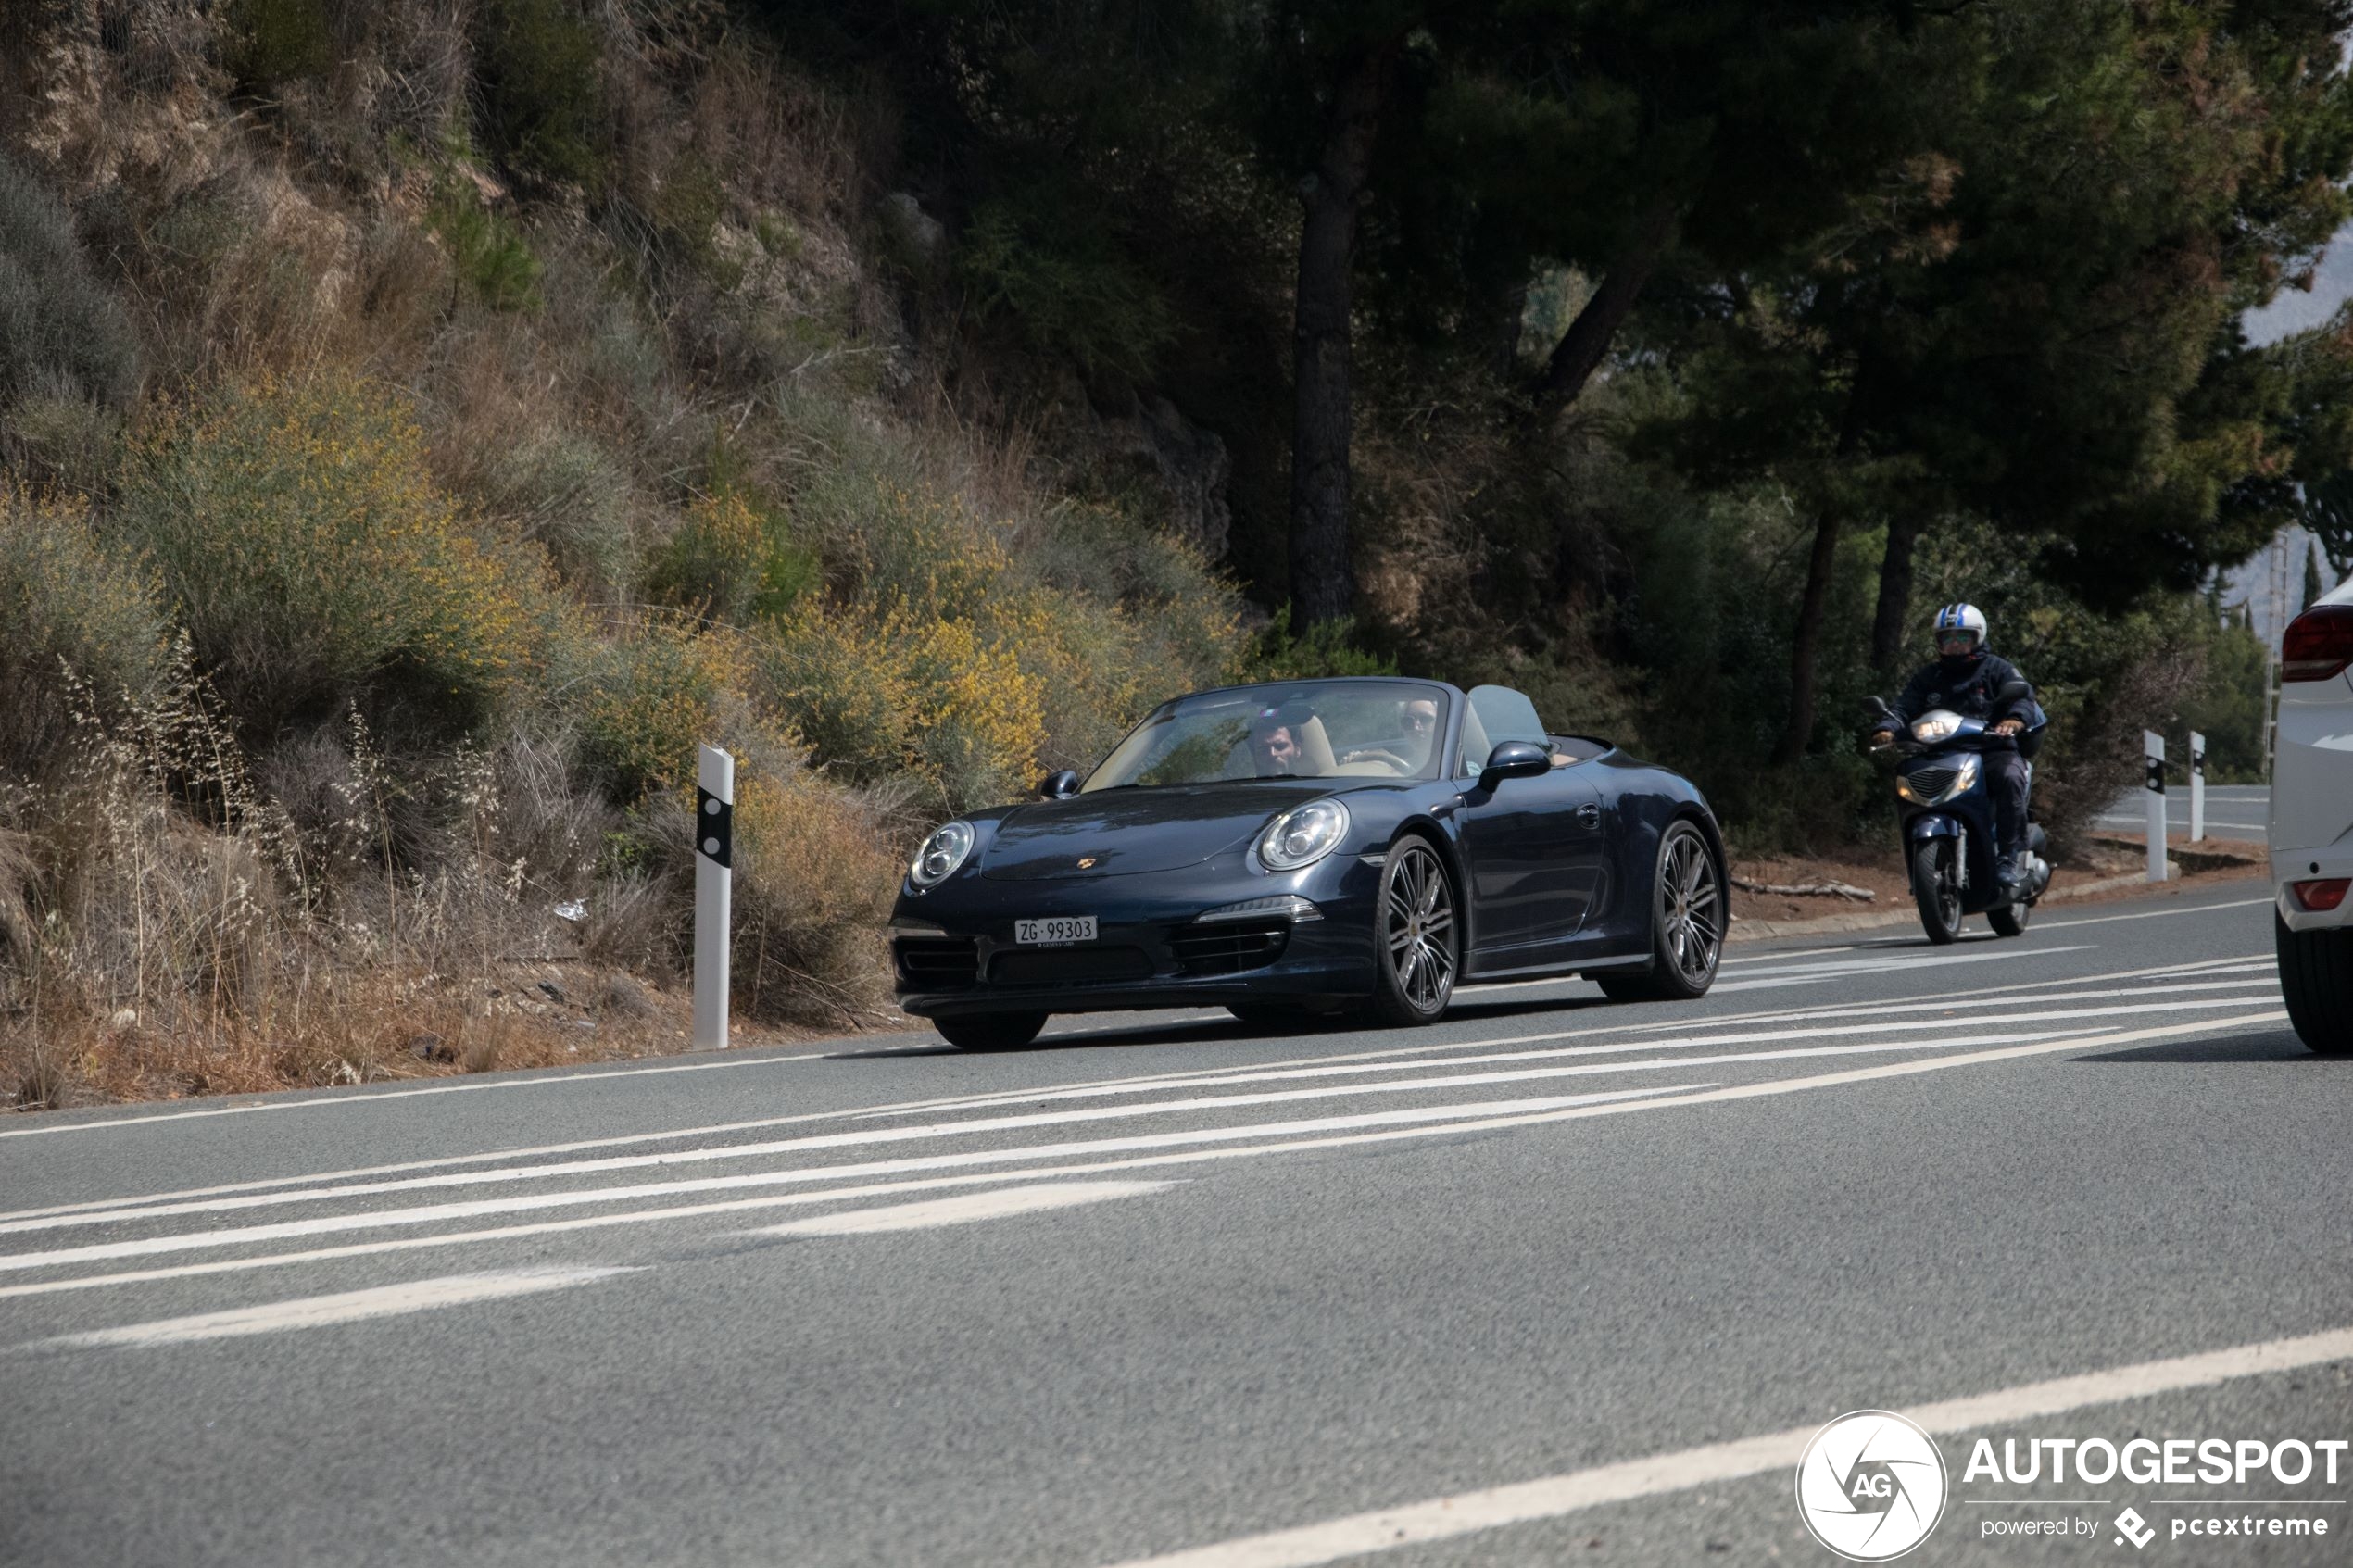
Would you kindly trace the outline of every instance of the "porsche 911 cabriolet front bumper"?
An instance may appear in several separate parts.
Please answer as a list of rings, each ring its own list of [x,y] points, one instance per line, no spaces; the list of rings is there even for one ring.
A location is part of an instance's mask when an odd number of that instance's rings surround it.
[[[1174,872],[1008,883],[975,876],[900,899],[889,931],[898,1004],[911,1015],[937,1018],[997,1012],[1110,1010],[1251,1003],[1337,1004],[1369,995],[1375,983],[1372,905],[1378,889],[1378,866],[1338,855],[1303,872],[1283,876],[1250,872],[1233,856]],[[1020,943],[1015,929],[1021,922],[1090,918],[1097,922],[1094,941],[1051,945]]]

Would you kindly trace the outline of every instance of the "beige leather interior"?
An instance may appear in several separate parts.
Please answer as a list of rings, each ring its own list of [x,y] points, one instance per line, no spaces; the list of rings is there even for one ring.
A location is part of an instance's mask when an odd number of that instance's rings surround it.
[[[1311,717],[1296,728],[1301,752],[1301,764],[1295,776],[1311,777],[1339,776],[1354,771],[1365,765],[1352,765],[1345,769],[1339,763],[1320,717]],[[1227,779],[1243,779],[1260,776],[1249,737],[1245,735],[1230,751],[1220,774]],[[1387,773],[1390,770],[1378,768],[1378,772]]]

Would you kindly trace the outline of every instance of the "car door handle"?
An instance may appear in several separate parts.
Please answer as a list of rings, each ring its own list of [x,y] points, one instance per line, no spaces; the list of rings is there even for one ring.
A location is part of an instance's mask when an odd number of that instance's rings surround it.
[[[1591,802],[1579,805],[1576,813],[1579,825],[1590,830],[1598,830],[1601,820],[1601,809],[1599,804]]]

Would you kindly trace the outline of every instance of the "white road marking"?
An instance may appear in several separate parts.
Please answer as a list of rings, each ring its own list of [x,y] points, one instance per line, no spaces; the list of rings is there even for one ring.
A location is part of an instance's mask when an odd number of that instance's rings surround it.
[[[804,1193],[784,1194],[597,1215],[146,1270],[122,1272],[0,1287],[0,1298],[328,1261],[387,1252],[528,1237],[610,1226],[665,1222],[975,1182],[1085,1175],[1480,1133],[1594,1116],[1718,1102],[1721,1099],[1803,1092],[1854,1083],[2057,1052],[2143,1044],[2286,1022],[2283,1010],[2221,1019],[2095,1035],[1765,1083],[1725,1092],[1709,1085],[1685,1086],[1691,1093],[1584,1097],[1591,1104],[1542,1113],[1404,1126],[1139,1156],[1117,1160]],[[836,1175],[951,1167],[1013,1157],[1051,1158],[1186,1137],[1166,1136],[884,1162],[858,1169],[828,1168]],[[772,1176],[673,1185],[668,1190],[749,1185],[776,1180]],[[87,1256],[85,1250],[47,1259],[62,1262]],[[287,1227],[269,1227],[271,1240],[289,1232]],[[463,1206],[478,1212],[503,1207],[493,1205]],[[608,1190],[603,1196],[617,1199],[628,1194]]]
[[[2037,922],[2035,928],[2045,930],[2069,929],[2094,924],[2187,915],[2270,905],[2275,901],[2271,897],[2218,903],[2193,905],[2176,909],[2095,917]]]
[[[249,1244],[372,1228],[416,1225],[602,1202],[617,1203],[667,1196],[1007,1163],[1030,1159],[1061,1159],[1094,1153],[1168,1148],[1381,1126],[1455,1121],[1466,1125],[1497,1125],[1494,1118],[1685,1091],[1692,1085],[1670,1085],[1648,1088],[1397,1110],[1093,1140],[794,1169],[631,1186],[601,1187],[373,1211],[0,1256],[0,1271],[6,1272]]]
[[[20,1347],[24,1349],[57,1349],[120,1347],[148,1348],[321,1327],[568,1288],[637,1271],[621,1266],[525,1269],[446,1277],[205,1313],[64,1336]]]
[[[1556,1078],[1797,1060],[1827,1055],[1947,1049],[1964,1042],[1954,1037],[1981,1023],[1991,1026],[1977,1042],[2033,1040],[2088,1032],[2084,1025],[2031,1031],[2002,1027],[2020,1021],[2007,1014],[1982,1019],[1934,1020],[1936,1037],[1923,1040],[1554,1065],[1482,1073],[1445,1072],[1423,1078],[1319,1084],[1315,1086],[947,1121],[699,1148],[278,1191],[23,1219],[0,1223],[0,1233],[18,1233],[283,1206],[468,1185],[488,1185],[910,1141],[919,1141],[1159,1115],[1199,1114],[1323,1098],[1450,1090]],[[1551,1061],[1566,1058],[1922,1030],[1922,1021],[1900,1020],[1828,1028],[1803,1028],[1503,1054],[1240,1073],[1186,1084],[1188,1089],[1507,1062]],[[2258,998],[2238,997],[2045,1011],[2029,1022],[2106,1018],[2194,1009],[2241,1007]],[[1161,1091],[1165,1085],[1151,1084],[1030,1092],[1021,1104]]]
[[[792,1221],[743,1234],[768,1236],[840,1236],[933,1228],[1042,1211],[1164,1191],[1176,1184],[1165,1181],[1128,1181],[1125,1182],[1053,1182],[927,1200],[847,1210]]]
[[[998,1103],[1019,1103],[1053,1091],[1131,1085],[1181,1086],[1227,1075],[1232,1070],[1220,1067],[1081,1080],[1033,1089],[1012,1089],[701,1125],[247,1181],[129,1197],[94,1199],[0,1213],[0,1230],[24,1228],[12,1222],[109,1210],[145,1209],[170,1202],[387,1176],[717,1135],[728,1133],[930,1110],[972,1109]],[[1800,1009],[1754,1010],[1705,1018],[1680,1018],[1663,1022],[1602,1024],[1580,1029],[1453,1042],[1428,1041],[1378,1050],[1284,1059],[1265,1064],[1267,1070],[1372,1063],[1420,1054],[1478,1050],[1494,1047],[1619,1035],[1646,1035],[1673,1030],[1709,1030],[1766,1020],[1793,1022],[1891,1010],[1926,1011],[1971,998],[1997,997],[2013,1004],[2118,994],[2079,990],[2062,994],[2046,989],[2157,976],[2273,970],[2273,960],[2258,954],[2038,982],[2046,990],[2033,995],[2019,995],[2009,986],[1977,987],[1919,996],[1886,1010],[1832,1003]]]
[[[1210,1087],[1642,1052],[1662,1052],[1736,1045],[1901,1032],[1936,1032],[1944,1037],[1917,1045],[1887,1045],[1887,1050],[1950,1047],[1953,1030],[2190,1010],[2239,1008],[2269,999],[2256,993],[2219,997],[2195,997],[2144,1004],[2064,1010],[2032,1014],[2010,1008],[1994,1014],[1969,1017],[1903,1018],[1829,1028],[1808,1027],[1655,1038],[1542,1049],[1244,1071],[1188,1082],[1187,1088]],[[1165,1085],[1143,1083],[1033,1090],[976,1103],[975,1107],[1011,1103],[1035,1104],[1155,1092]],[[1504,1075],[1464,1074],[1390,1085],[1365,1083],[1353,1087],[1366,1092],[1499,1081]],[[1754,1056],[1680,1057],[1638,1066],[1661,1067],[1777,1059],[1791,1053],[1761,1053]],[[1634,1071],[1639,1064],[1626,1063],[1579,1069],[1585,1072]],[[884,1120],[908,1112],[881,1110],[861,1113],[859,1120]],[[0,1232],[45,1227],[47,1221],[31,1224],[0,1224]],[[2008,1038],[2044,1037],[2067,1031],[2050,1030]],[[129,1218],[163,1210],[132,1210],[114,1216]],[[1860,1009],[1831,1016],[1868,1014],[1876,1010]],[[2142,994],[2110,990],[2094,996]],[[2242,982],[2230,988],[2246,994],[2249,988]]]
[[[271,1111],[299,1110],[385,1101],[416,1097],[519,1088],[560,1086],[606,1079],[757,1067],[823,1059],[825,1053],[802,1054],[604,1071],[558,1070],[520,1077],[436,1084],[410,1089],[382,1089],[367,1093],[269,1100],[254,1103],[0,1130],[0,1139],[69,1134]]]
[[[1512,1485],[1464,1493],[1129,1562],[1119,1568],[1303,1568],[1515,1524],[1547,1520],[1593,1507],[1795,1469],[1818,1424],[1811,1423],[1771,1434],[1680,1450]],[[1913,1408],[1901,1411],[1931,1434],[1949,1434],[2038,1420],[2085,1408],[2212,1386],[2246,1377],[2277,1374],[2353,1358],[2353,1328],[2337,1330],[2130,1365]]]

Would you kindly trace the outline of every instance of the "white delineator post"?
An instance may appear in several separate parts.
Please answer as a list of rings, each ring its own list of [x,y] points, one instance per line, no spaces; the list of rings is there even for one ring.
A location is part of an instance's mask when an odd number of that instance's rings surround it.
[[[2205,784],[2203,772],[2205,736],[2194,731],[2190,734],[2189,824],[2189,841],[2199,842],[2205,838]]]
[[[734,759],[730,753],[706,746],[699,747],[696,814],[696,873],[693,987],[693,1047],[698,1049],[724,1049],[728,1039]]]
[[[2164,771],[2165,739],[2160,734],[2144,730],[2147,819],[2147,880],[2159,883],[2167,879],[2167,820]]]

